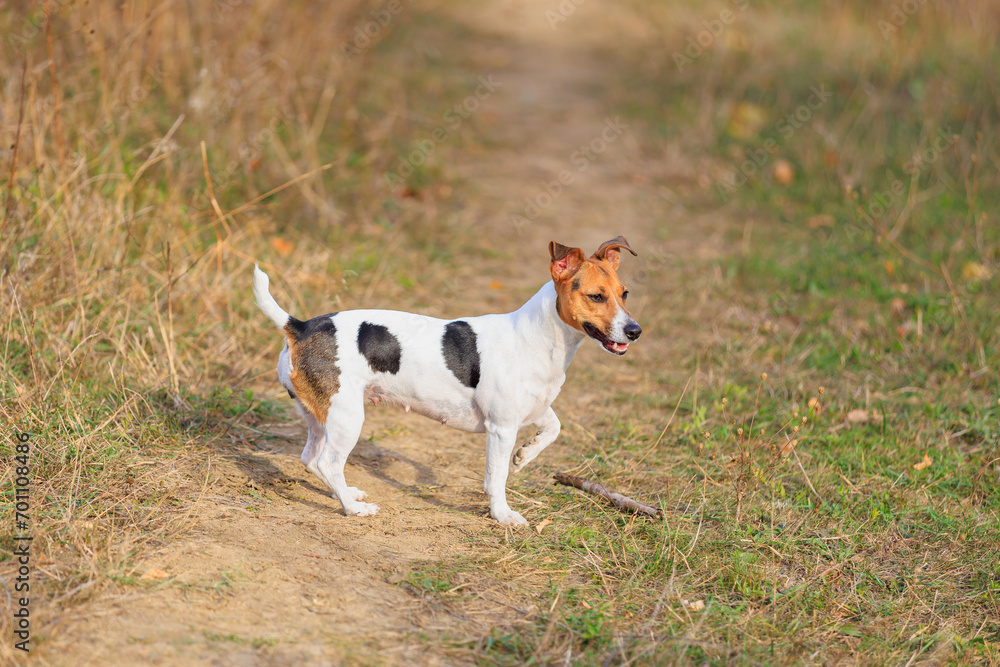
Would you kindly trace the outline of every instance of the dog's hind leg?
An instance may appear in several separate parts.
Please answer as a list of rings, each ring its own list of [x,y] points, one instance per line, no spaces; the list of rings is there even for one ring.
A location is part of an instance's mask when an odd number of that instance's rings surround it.
[[[347,515],[367,516],[374,515],[378,510],[378,506],[370,503],[361,502],[367,495],[364,491],[347,485],[344,471],[347,458],[357,443],[360,436],[364,420],[363,393],[347,391],[342,387],[340,392],[333,398],[325,425],[325,442],[315,457],[316,474],[325,482],[342,505]]]
[[[306,466],[307,469],[315,475],[319,476],[318,470],[316,464],[320,453],[324,447],[326,438],[326,434],[325,427],[311,414],[300,406],[300,410],[308,426],[308,434],[306,443],[301,456],[302,463]]]

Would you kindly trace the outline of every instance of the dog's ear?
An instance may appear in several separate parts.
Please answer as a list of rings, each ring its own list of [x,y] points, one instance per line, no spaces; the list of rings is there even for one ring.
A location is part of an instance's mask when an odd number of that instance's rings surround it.
[[[564,281],[573,276],[579,269],[585,259],[583,252],[578,248],[573,248],[565,246],[553,241],[549,243],[550,258],[551,256],[550,273],[556,282]]]
[[[633,256],[637,256],[636,252],[632,250],[624,236],[619,235],[613,239],[602,243],[592,257],[598,260],[605,261],[615,270],[619,269],[620,253],[619,248],[624,248],[630,252]]]

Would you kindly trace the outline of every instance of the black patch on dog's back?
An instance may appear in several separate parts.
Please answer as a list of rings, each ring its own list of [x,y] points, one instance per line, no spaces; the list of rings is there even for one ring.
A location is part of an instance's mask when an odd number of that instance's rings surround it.
[[[463,385],[473,388],[477,387],[480,377],[480,360],[478,352],[475,333],[470,325],[464,321],[455,321],[446,324],[442,342],[442,347],[446,365]]]
[[[359,352],[365,357],[373,371],[378,372],[398,373],[401,361],[401,347],[399,341],[385,326],[371,323],[366,321],[359,325],[357,343]]]
[[[303,340],[311,337],[317,334],[327,334],[333,336],[336,334],[336,327],[331,319],[338,313],[330,313],[325,315],[319,316],[306,321],[301,321],[291,316],[283,329],[296,340]]]

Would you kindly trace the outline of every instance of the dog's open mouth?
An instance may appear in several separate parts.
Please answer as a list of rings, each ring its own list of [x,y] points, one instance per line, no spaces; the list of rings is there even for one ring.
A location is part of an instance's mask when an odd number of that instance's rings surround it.
[[[601,333],[596,327],[589,323],[584,323],[583,328],[586,333],[601,344],[606,351],[619,356],[624,355],[627,351],[628,347],[628,343],[616,343]]]

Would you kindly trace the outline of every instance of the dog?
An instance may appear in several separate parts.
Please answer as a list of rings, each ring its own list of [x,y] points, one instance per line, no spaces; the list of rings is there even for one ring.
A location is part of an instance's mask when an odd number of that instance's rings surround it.
[[[346,484],[345,463],[361,435],[365,403],[399,405],[459,430],[487,434],[484,489],[489,499],[490,516],[503,525],[526,526],[528,522],[507,504],[506,485],[511,460],[518,473],[557,438],[562,424],[550,406],[560,391],[575,353],[588,336],[612,355],[622,356],[642,330],[624,305],[629,292],[617,275],[621,248],[636,255],[622,235],[602,244],[589,259],[580,249],[549,243],[551,280],[517,311],[448,320],[390,310],[350,310],[301,321],[286,313],[269,294],[269,277],[256,266],[253,286],[257,305],[283,332],[286,340],[277,365],[279,379],[308,425],[307,441],[301,458],[306,467],[326,484],[348,515],[371,516],[379,506],[364,501],[368,494]],[[536,435],[514,453],[518,430],[531,423],[539,429]]]

